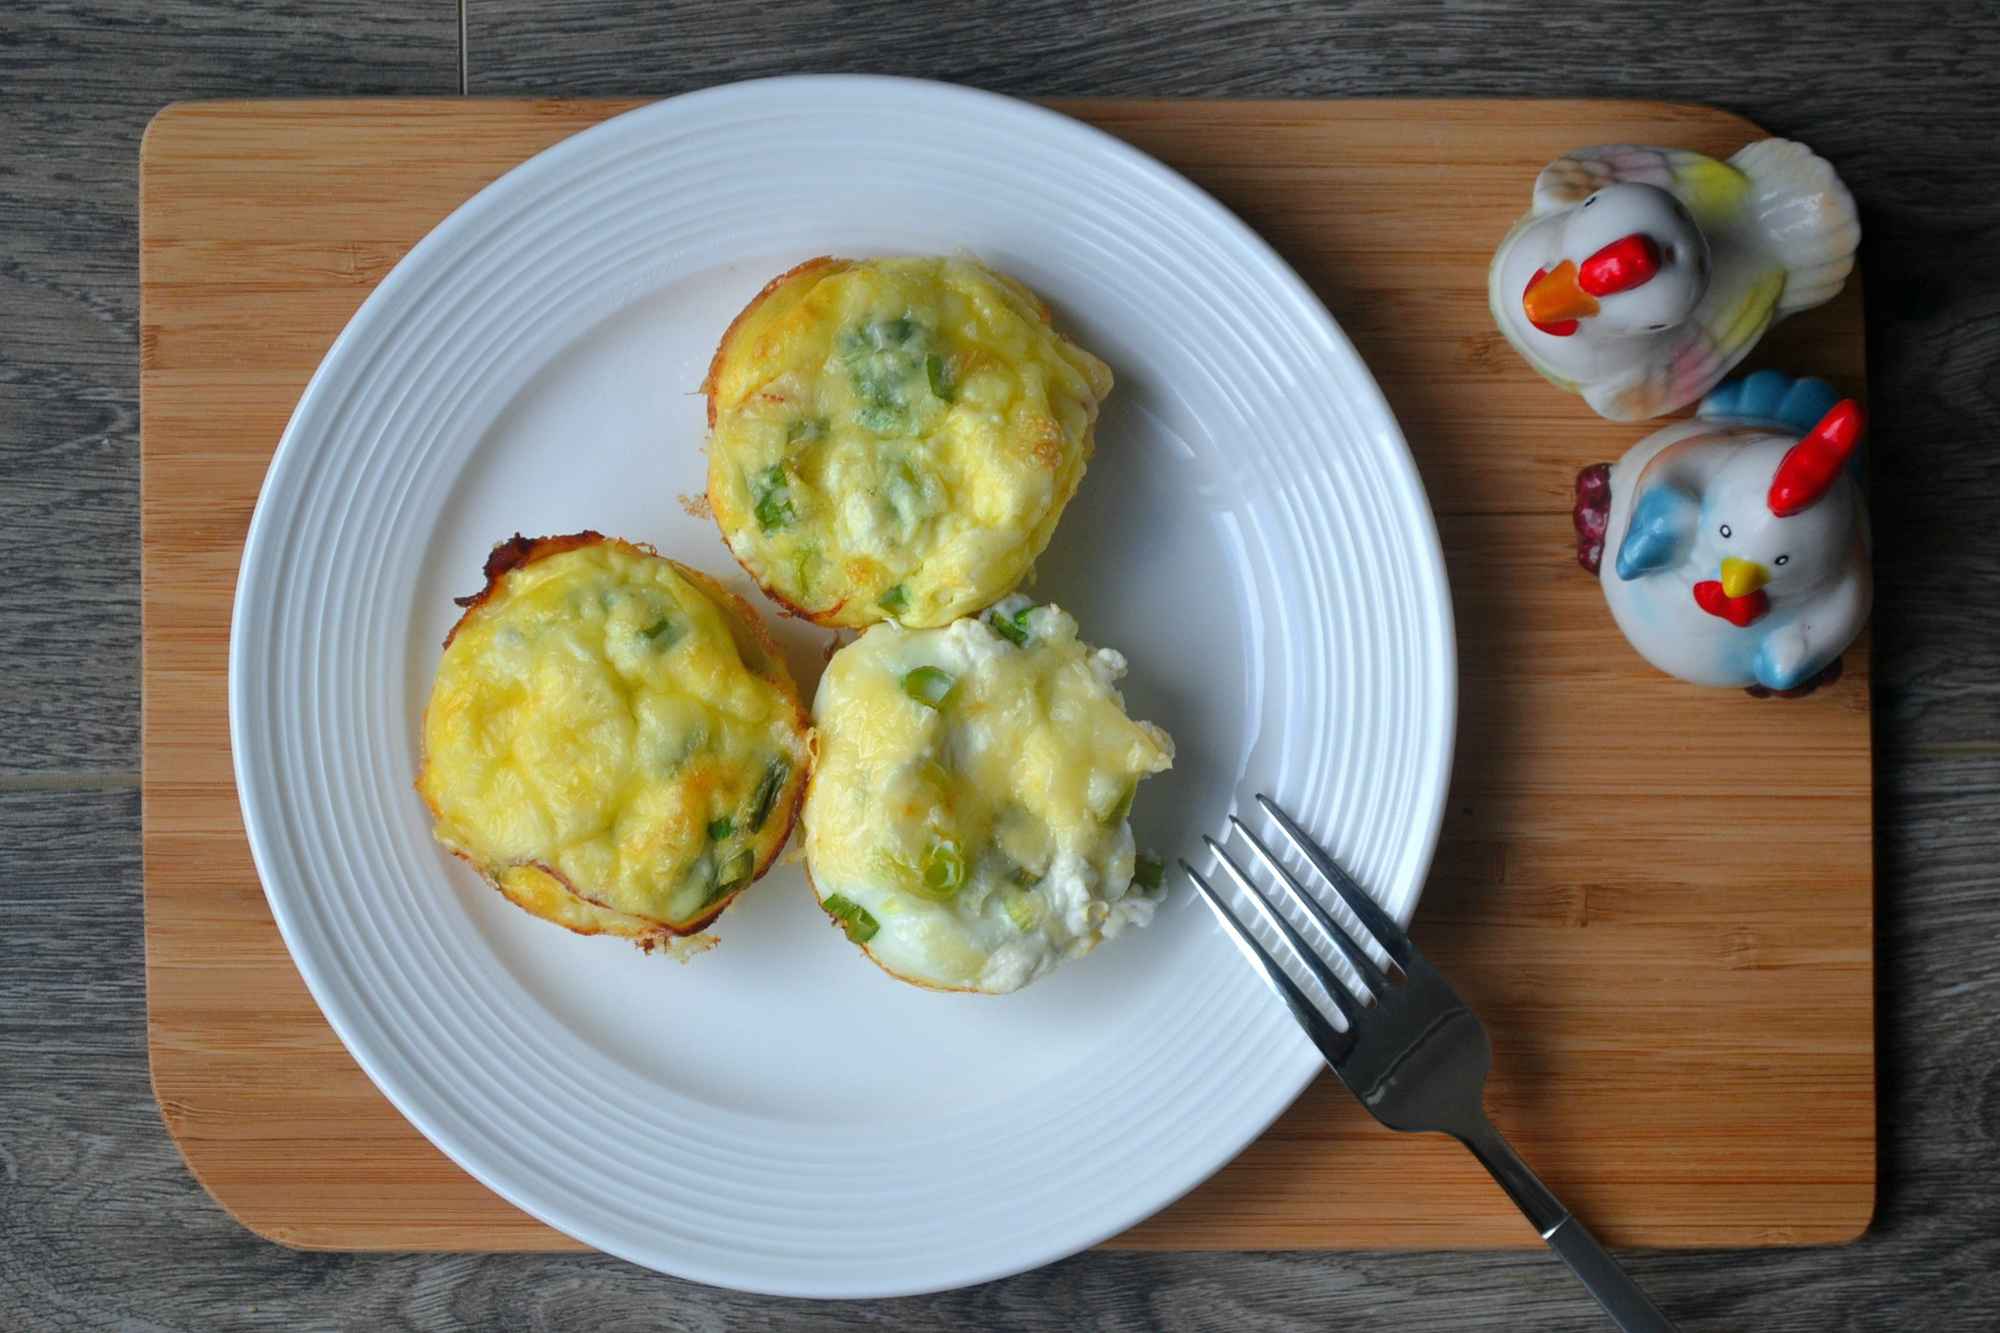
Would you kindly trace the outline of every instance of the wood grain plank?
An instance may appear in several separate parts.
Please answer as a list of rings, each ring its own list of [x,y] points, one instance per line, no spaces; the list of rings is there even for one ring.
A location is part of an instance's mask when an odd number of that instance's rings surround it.
[[[457,90],[457,6],[450,0],[391,7],[364,0],[335,0],[287,13],[250,4],[171,2],[142,8],[103,2],[48,7],[8,6],[0,17],[0,305],[0,561],[35,575],[0,582],[0,639],[10,666],[0,677],[0,776],[138,769],[138,373],[132,350],[138,338],[137,213],[133,167],[144,126],[164,102],[189,96],[452,92]],[[159,42],[165,24],[181,39]]]
[[[1346,288],[1346,274],[1407,283],[1411,306],[1447,336],[1407,343],[1390,322],[1361,322],[1426,403],[1477,404],[1479,429],[1424,436],[1422,466],[1442,527],[1466,646],[1463,721],[1438,908],[1423,918],[1424,941],[1487,1015],[1501,1055],[1494,1110],[1608,1241],[1729,1245],[1850,1240],[1867,1223],[1875,1164],[1867,660],[1805,709],[1698,694],[1648,671],[1618,645],[1593,584],[1569,557],[1566,481],[1592,450],[1627,437],[1575,408],[1568,454],[1544,430],[1556,402],[1525,368],[1468,349],[1485,335],[1479,283],[1493,221],[1517,206],[1515,186],[1586,125],[1593,138],[1680,136],[1725,153],[1756,132],[1725,114],[1644,105],[1066,103],[1070,110],[1150,149],[1258,220],[1333,302],[1371,311],[1403,288]],[[376,275],[454,204],[519,158],[618,109],[595,103],[347,103],[184,106],[155,124],[145,150],[144,310],[147,697],[173,697],[174,716],[147,719],[146,835],[154,1073],[171,1130],[206,1184],[250,1227],[298,1246],[559,1248],[567,1243],[462,1178],[381,1102],[331,1039],[291,971],[242,850],[221,730],[227,601],[243,526],[281,413]],[[1451,1147],[1384,1135],[1332,1084],[1320,1086],[1216,1180],[1118,1240],[1119,1246],[1168,1249],[1534,1244],[1519,1217]],[[1824,365],[1858,386],[1864,377],[1858,300],[1800,322]],[[1392,209],[1329,210],[1396,179],[1444,174],[1455,204],[1424,221]],[[309,181],[355,178],[338,209],[302,208]],[[1407,1205],[1385,1219],[1370,1201],[1399,1190]],[[1759,865],[1754,849],[1797,846],[1801,854]],[[1801,1137],[1791,1123],[1809,1106],[1823,1132]],[[1449,264],[1414,265],[1412,251],[1450,251]]]

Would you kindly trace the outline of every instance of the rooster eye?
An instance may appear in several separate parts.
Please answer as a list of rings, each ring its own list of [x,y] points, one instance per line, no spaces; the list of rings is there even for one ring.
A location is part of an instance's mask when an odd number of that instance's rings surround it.
[[[1722,538],[1727,539],[1733,536],[1731,527],[1727,524],[1720,525],[1719,533]]]
[[[1781,554],[1775,558],[1774,563],[1777,566],[1783,566],[1787,564],[1789,560],[1789,554]]]
[[[1656,323],[1648,326],[1650,331],[1660,331],[1665,330],[1668,326],[1664,323]]]
[[[1582,206],[1586,209],[1597,201],[1597,195],[1592,195],[1585,200]]]

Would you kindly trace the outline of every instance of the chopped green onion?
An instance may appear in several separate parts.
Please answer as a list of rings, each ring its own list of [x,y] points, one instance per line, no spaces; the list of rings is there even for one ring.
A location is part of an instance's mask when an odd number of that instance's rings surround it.
[[[1022,888],[1030,888],[1039,884],[1044,876],[1035,874],[1032,870],[1024,866],[1015,865],[1009,873],[1008,877],[1011,883]]]
[[[653,642],[654,646],[662,651],[673,646],[684,634],[683,628],[673,617],[663,617],[640,630],[642,636]]]
[[[899,615],[908,608],[908,594],[903,584],[897,584],[885,591],[878,600],[878,607],[892,615]]]
[[[955,687],[956,681],[951,675],[934,666],[921,666],[907,673],[902,680],[902,691],[912,699],[934,709],[940,708]]]
[[[1039,924],[1043,914],[1043,904],[1040,895],[1028,890],[1009,890],[1003,900],[1003,905],[1009,918],[1018,930],[1025,932],[1033,929]]]
[[[1135,801],[1138,782],[1135,778],[1126,788],[1117,803],[1103,818],[1102,823],[1109,827],[1114,827],[1126,819],[1129,815]]]
[[[782,468],[774,466],[757,475],[752,484],[754,512],[761,529],[765,532],[788,526],[795,520],[796,514],[792,504],[789,483]]]
[[[686,878],[699,894],[699,904],[704,907],[721,895],[716,882],[716,870],[713,858],[705,853],[690,867]]]
[[[864,944],[875,936],[879,929],[879,924],[875,917],[863,907],[838,893],[829,895],[821,901],[823,908],[840,923],[849,940],[857,944]]]
[[[907,342],[917,330],[917,324],[906,316],[897,318],[870,326],[870,333],[878,347],[885,347],[891,344],[899,345]]]
[[[951,382],[945,361],[940,355],[932,354],[926,358],[925,367],[930,390],[935,397],[943,402],[950,403],[955,399],[955,388]]]
[[[1016,646],[1025,646],[1029,637],[1027,618],[1032,608],[1024,608],[1010,617],[995,611],[989,612],[987,619],[989,626],[998,634]]]
[[[708,823],[707,832],[709,840],[719,842],[728,838],[733,831],[733,823],[732,818],[726,815]]]
[[[908,420],[905,410],[892,404],[872,403],[856,411],[855,422],[877,435],[898,435],[907,428]]]
[[[1132,882],[1140,888],[1148,892],[1158,892],[1164,885],[1165,862],[1159,858],[1145,854],[1139,854],[1135,859]]]
[[[727,890],[748,879],[754,870],[755,860],[753,851],[747,846],[736,851],[723,865],[718,874],[718,887],[723,890]]]
[[[827,431],[828,423],[824,417],[801,417],[790,422],[787,428],[787,445],[814,442],[824,437]]]
[[[774,759],[767,768],[753,796],[748,824],[751,832],[761,831],[771,812],[780,790],[789,775],[790,765],[786,759]]]
[[[938,901],[948,901],[956,895],[965,882],[966,868],[964,859],[956,844],[949,841],[940,841],[932,846],[925,858],[920,893],[925,897]]]

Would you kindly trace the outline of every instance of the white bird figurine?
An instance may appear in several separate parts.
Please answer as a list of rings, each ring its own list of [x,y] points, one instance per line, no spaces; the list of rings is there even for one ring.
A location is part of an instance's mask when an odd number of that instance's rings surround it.
[[[1629,421],[1656,418],[1694,401],[1720,383],[1777,319],[1824,303],[1841,291],[1861,234],[1852,197],[1828,163],[1797,142],[1769,139],[1750,144],[1724,162],[1687,150],[1611,145],[1581,149],[1550,164],[1537,177],[1531,210],[1502,241],[1489,271],[1489,299],[1494,318],[1509,341],[1536,370],[1610,420]]]
[[[1839,400],[1824,382],[1765,371],[1726,385],[1702,403],[1696,418],[1668,425],[1634,446],[1617,464],[1588,467],[1578,478],[1576,515],[1580,561],[1598,577],[1615,621],[1636,650],[1657,668],[1694,683],[1787,692],[1809,686],[1835,663],[1866,622],[1872,603],[1869,531],[1863,498],[1851,465],[1863,430],[1862,410],[1851,400]]]

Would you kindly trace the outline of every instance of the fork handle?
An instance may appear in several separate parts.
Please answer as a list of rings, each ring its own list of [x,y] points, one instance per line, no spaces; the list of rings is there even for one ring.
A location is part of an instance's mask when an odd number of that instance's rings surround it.
[[[1458,1137],[1491,1174],[1557,1255],[1561,1257],[1624,1333],[1677,1333],[1675,1326],[1514,1151],[1496,1128],[1483,1120],[1476,1130]]]

